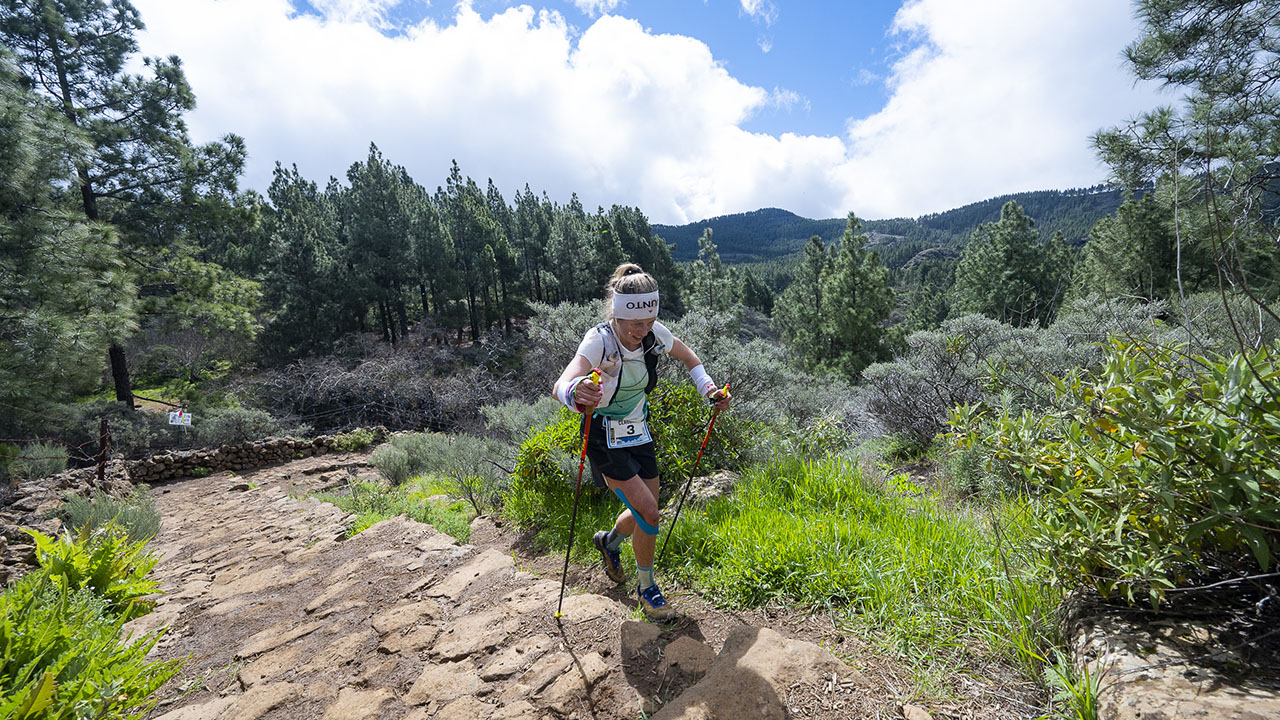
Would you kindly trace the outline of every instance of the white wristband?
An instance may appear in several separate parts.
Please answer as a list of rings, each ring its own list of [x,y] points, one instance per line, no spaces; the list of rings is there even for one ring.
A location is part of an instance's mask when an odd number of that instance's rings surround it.
[[[689,370],[690,377],[701,395],[705,397],[716,389],[716,385],[707,372],[702,364],[700,364]]]
[[[576,412],[577,408],[572,396],[573,391],[576,385],[582,378],[575,378],[558,382],[555,391],[555,397],[563,403],[567,408]]]

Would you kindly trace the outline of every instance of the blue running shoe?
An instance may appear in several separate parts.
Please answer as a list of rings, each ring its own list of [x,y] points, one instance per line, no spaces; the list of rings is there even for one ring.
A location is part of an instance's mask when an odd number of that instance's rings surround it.
[[[674,617],[678,614],[667,602],[657,586],[653,585],[646,589],[636,588],[642,609],[647,617],[654,620],[666,620]]]
[[[609,531],[599,531],[592,537],[593,545],[601,552],[604,571],[608,577],[616,583],[622,582],[627,577],[621,566],[620,551],[609,549],[607,544]]]

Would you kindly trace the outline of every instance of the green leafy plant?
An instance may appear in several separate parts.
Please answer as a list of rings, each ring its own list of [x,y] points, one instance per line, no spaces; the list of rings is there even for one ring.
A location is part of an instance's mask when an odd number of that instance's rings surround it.
[[[105,602],[107,610],[126,621],[149,613],[153,604],[144,598],[156,592],[157,584],[146,577],[158,560],[145,551],[145,542],[132,542],[127,539],[126,533],[112,524],[94,530],[84,526],[77,534],[64,533],[55,538],[33,530],[25,530],[35,541],[37,562],[51,583],[68,593],[88,588]]]
[[[150,606],[137,600],[156,588],[143,578],[155,561],[141,556],[141,545],[124,542],[120,534],[107,529],[94,533],[65,534],[57,540],[32,532],[41,566],[0,593],[0,717],[48,720],[78,720],[89,718],[138,720],[154,705],[153,694],[180,670],[181,660],[147,662],[147,656],[162,634],[154,633],[126,641],[122,628],[126,621],[143,613]]]
[[[1131,601],[1142,592],[1157,606],[1164,592],[1207,570],[1210,563],[1270,568],[1280,544],[1280,396],[1280,369],[1273,357],[1280,347],[1263,349],[1219,360],[1183,355],[1174,349],[1116,342],[1104,366],[1092,373],[1074,373],[1053,381],[1054,411],[1013,413],[966,405],[953,411],[951,440],[958,450],[976,449],[986,460],[986,469],[1033,492],[1037,523],[1033,540],[1041,556],[1054,558],[1059,580],[1068,585],[1089,584],[1105,595],[1120,592]]]
[[[197,466],[192,469],[192,477],[198,478],[202,478],[208,476],[211,472],[210,468],[203,466]]]

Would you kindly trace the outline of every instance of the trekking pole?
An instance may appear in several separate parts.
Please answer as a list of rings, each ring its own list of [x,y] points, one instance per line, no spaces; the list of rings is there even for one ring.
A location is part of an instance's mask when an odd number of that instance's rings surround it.
[[[720,410],[716,408],[713,412],[709,422],[697,456],[690,472],[686,487],[678,505],[667,535],[664,539],[662,547],[655,562],[656,567],[665,552],[665,548],[674,530],[681,509],[690,492],[692,483],[698,465],[706,447]],[[724,399],[730,397],[729,390],[730,386],[727,382],[723,389]]]
[[[584,421],[583,441],[574,496],[574,502],[563,570],[557,609],[554,618],[560,619],[564,592],[572,545],[572,541],[576,527],[576,517],[582,477],[594,406],[590,404],[584,408],[583,416]],[[589,379],[598,386],[600,382],[599,369],[593,369]]]

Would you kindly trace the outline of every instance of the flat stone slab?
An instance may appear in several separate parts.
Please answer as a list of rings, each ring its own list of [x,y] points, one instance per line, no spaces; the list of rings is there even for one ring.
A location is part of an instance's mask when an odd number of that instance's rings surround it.
[[[246,691],[219,720],[256,720],[269,712],[301,695],[304,686],[294,683],[276,683],[257,686]]]
[[[431,599],[418,602],[400,605],[375,615],[371,620],[372,627],[381,635],[385,635],[402,630],[410,626],[429,620],[434,620],[442,617],[442,610],[439,604]]]
[[[411,706],[424,704],[430,701],[440,704],[447,703],[467,695],[474,695],[483,683],[476,673],[473,664],[467,661],[439,664],[429,664],[419,676],[404,699],[405,703]]]
[[[548,688],[541,693],[541,700],[546,706],[563,715],[567,715],[573,710],[587,705],[591,690],[610,670],[609,666],[599,654],[593,652],[572,663]]]
[[[540,609],[552,604],[557,600],[559,591],[559,582],[544,580],[518,588],[506,594],[500,599],[499,604],[506,612],[515,615],[523,615],[536,612]]]
[[[432,647],[432,653],[445,660],[452,660],[483,652],[501,644],[519,628],[519,621],[498,609],[492,609],[488,611],[464,616],[454,622],[445,629]]]
[[[250,638],[242,648],[234,655],[238,658],[246,658],[275,649],[294,640],[307,635],[324,626],[325,623],[316,621],[292,627],[282,626],[276,626],[258,633]]]
[[[827,651],[812,643],[787,639],[767,628],[742,626],[731,631],[721,651],[701,681],[687,690],[652,716],[654,720],[733,720],[746,717],[774,720],[783,720],[791,715],[783,700],[795,685],[807,684],[819,685],[834,672],[847,675],[851,670]]]
[[[235,696],[223,698],[219,698],[203,703],[187,706],[164,714],[154,720],[217,720],[227,708],[234,704],[238,698]]]
[[[267,653],[256,660],[242,667],[238,673],[238,677],[242,685],[248,689],[262,682],[278,677],[286,671],[297,666],[300,653],[300,649],[296,647],[278,649]]]
[[[553,639],[547,634],[538,634],[522,638],[512,645],[496,654],[492,661],[480,671],[480,677],[485,680],[495,680],[508,677],[527,668],[553,646]]]
[[[426,594],[431,597],[442,597],[454,602],[458,601],[468,586],[481,578],[505,571],[514,572],[514,562],[510,556],[495,549],[489,549],[482,552],[439,583],[427,589]]]
[[[392,633],[384,636],[378,648],[379,652],[390,654],[415,653],[422,651],[432,646],[438,635],[440,629],[431,625],[419,625],[405,632]]]
[[[348,687],[340,690],[337,700],[328,707],[321,720],[376,720],[380,715],[382,705],[393,698],[394,694],[390,690],[382,688],[371,690],[364,690]]]
[[[484,702],[473,697],[463,697],[448,704],[437,712],[432,720],[488,720],[497,709],[495,705]]]
[[[580,622],[606,616],[621,618],[628,613],[628,609],[618,602],[610,598],[595,594],[578,594],[565,597],[562,606],[562,615],[567,621]]]

